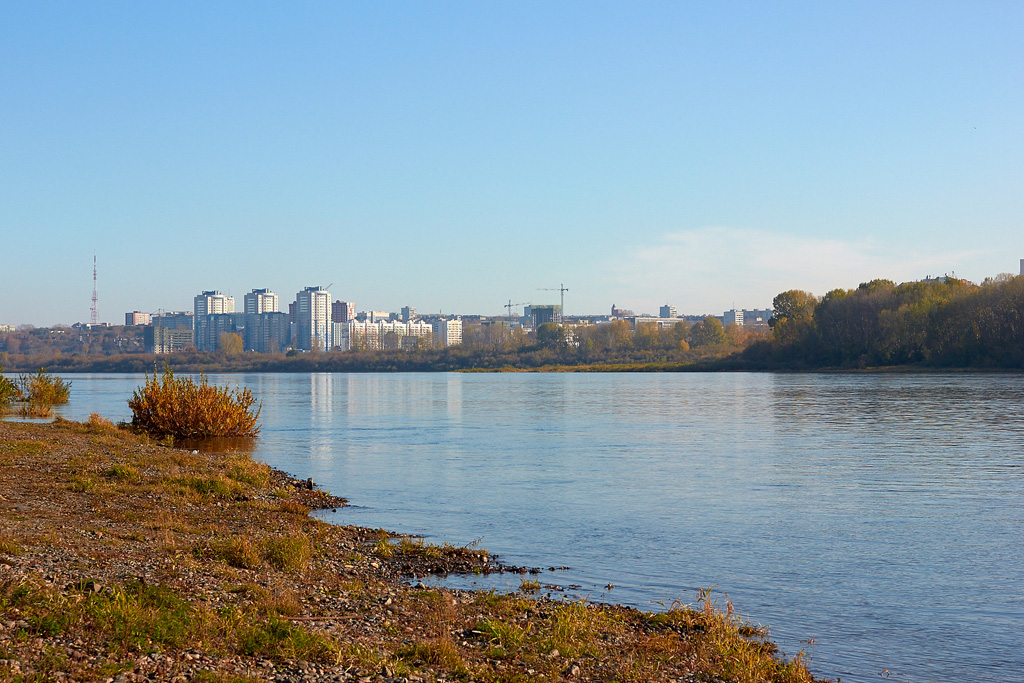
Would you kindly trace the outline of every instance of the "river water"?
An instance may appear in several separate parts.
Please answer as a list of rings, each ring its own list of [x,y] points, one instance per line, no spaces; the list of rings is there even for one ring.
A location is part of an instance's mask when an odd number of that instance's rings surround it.
[[[816,674],[845,681],[1024,681],[1024,375],[666,374],[267,374],[211,376],[213,383],[248,386],[262,401],[262,432],[254,456],[348,498],[353,506],[323,516],[334,521],[420,534],[431,542],[478,543],[509,564],[572,568],[539,576],[553,596],[584,597],[654,609],[696,601],[698,589],[712,586],[721,603],[727,598],[751,621],[769,625],[771,636],[789,656],[804,649]],[[72,402],[61,412],[76,420],[95,412],[116,420],[130,417],[125,401],[143,378],[131,375],[72,375]],[[521,580],[506,573],[470,585],[515,590]]]

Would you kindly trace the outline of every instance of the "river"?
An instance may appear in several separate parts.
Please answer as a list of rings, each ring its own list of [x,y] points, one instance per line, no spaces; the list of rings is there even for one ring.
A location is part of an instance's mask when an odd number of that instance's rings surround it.
[[[539,576],[553,597],[583,597],[655,609],[696,601],[698,589],[712,587],[721,604],[730,599],[739,613],[770,628],[771,636],[789,656],[804,649],[816,674],[845,681],[1024,681],[1024,376],[973,374],[886,375],[836,374],[452,374],[267,374],[210,376],[213,383],[248,386],[262,402],[262,433],[253,456],[348,498],[353,506],[323,515],[331,520],[418,534],[433,542],[478,543],[510,564],[571,567]],[[70,375],[73,396],[63,415],[82,420],[92,411],[116,420],[130,417],[125,401],[143,378],[131,375]],[[497,575],[458,584],[515,590],[520,577]]]

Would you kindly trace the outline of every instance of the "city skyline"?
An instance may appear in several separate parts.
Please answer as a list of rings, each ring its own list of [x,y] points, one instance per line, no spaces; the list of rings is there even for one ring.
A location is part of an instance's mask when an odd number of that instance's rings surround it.
[[[651,313],[667,302],[682,311],[709,312],[768,305],[775,294],[796,287],[819,295],[876,278],[906,281],[952,273],[972,281],[1016,269],[1024,204],[1024,93],[1017,85],[1024,80],[1024,6],[1019,3],[726,3],[575,4],[333,6],[216,4],[49,7],[13,1],[0,7],[0,118],[0,226],[5,256],[0,273],[0,324],[50,325],[89,321],[94,251],[98,260],[98,321],[117,322],[125,312],[159,305],[185,311],[194,292],[211,285],[237,296],[270,280],[287,295],[318,282],[372,308],[501,314],[507,300],[556,303],[541,290],[567,285],[566,314],[599,314],[612,304]]]

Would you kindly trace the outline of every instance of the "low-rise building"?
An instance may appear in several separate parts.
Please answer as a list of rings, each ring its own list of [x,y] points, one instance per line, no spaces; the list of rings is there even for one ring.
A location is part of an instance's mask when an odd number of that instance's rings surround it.
[[[125,314],[125,325],[130,326],[148,325],[152,324],[152,317],[151,313],[136,311]]]
[[[744,326],[744,311],[735,309],[728,310],[730,311],[725,311],[721,319],[724,325],[733,323],[739,326]]]
[[[333,323],[335,348],[343,351],[354,350],[369,350],[409,348],[431,338],[434,329],[429,323],[418,321],[405,322],[388,320],[368,321],[353,320],[346,323]]]

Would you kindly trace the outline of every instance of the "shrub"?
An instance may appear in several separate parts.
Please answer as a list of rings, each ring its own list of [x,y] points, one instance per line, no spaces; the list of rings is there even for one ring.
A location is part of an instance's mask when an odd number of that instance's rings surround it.
[[[20,397],[20,393],[16,385],[4,376],[0,374],[0,413],[4,412],[12,402]],[[0,372],[1,374],[4,366],[0,365]]]
[[[60,379],[49,374],[41,367],[35,375],[22,375],[19,379],[20,388],[22,399],[32,406],[42,406],[49,407],[55,405],[67,403],[70,397],[70,390],[71,382]]]
[[[170,437],[177,439],[220,437],[255,437],[259,432],[258,420],[260,407],[253,411],[255,399],[249,389],[243,388],[232,389],[210,386],[205,376],[201,374],[198,383],[191,378],[176,379],[168,366],[161,379],[155,374],[151,377],[147,376],[145,385],[137,390],[128,402],[133,414],[130,428],[158,437]]]

